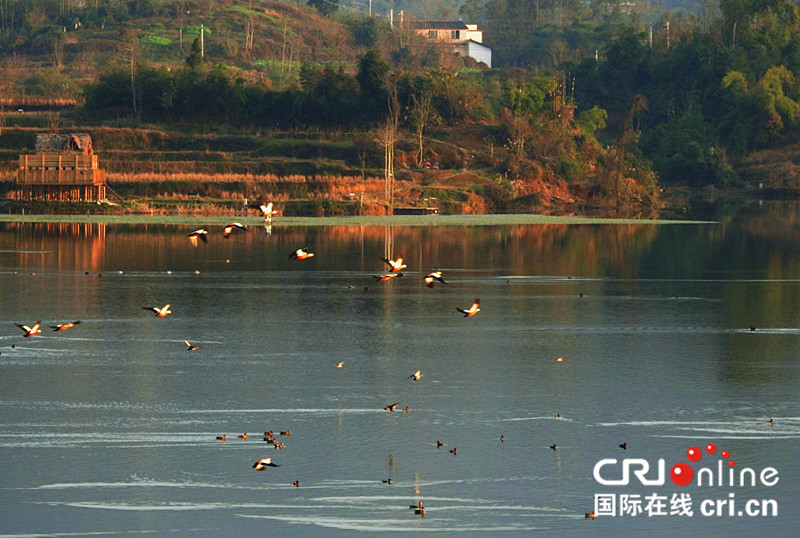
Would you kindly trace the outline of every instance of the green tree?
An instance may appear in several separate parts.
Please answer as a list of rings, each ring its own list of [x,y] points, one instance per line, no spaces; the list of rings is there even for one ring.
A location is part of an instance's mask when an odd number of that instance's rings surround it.
[[[339,0],[308,0],[307,5],[317,10],[320,14],[325,15],[329,15],[335,12],[339,9],[340,5]]]
[[[200,71],[206,65],[206,61],[201,49],[200,38],[195,38],[191,44],[190,53],[186,60],[187,65],[194,71]]]
[[[388,95],[386,87],[386,77],[390,69],[388,64],[381,57],[377,49],[371,49],[358,58],[358,67],[356,78],[361,92],[362,110],[365,117],[368,121],[374,121],[384,116],[386,111]]]

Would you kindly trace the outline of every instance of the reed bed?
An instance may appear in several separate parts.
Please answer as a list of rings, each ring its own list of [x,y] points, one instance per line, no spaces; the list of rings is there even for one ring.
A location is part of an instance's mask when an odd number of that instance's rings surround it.
[[[107,179],[111,182],[123,182],[127,183],[177,181],[209,183],[296,183],[310,182],[329,183],[333,185],[351,185],[362,181],[360,177],[354,176],[328,176],[286,175],[264,174],[240,174],[234,173],[216,174],[175,172],[171,173],[146,172],[138,173],[116,173],[108,172]],[[383,178],[373,177],[364,178],[365,183],[372,183],[376,181],[383,182]]]

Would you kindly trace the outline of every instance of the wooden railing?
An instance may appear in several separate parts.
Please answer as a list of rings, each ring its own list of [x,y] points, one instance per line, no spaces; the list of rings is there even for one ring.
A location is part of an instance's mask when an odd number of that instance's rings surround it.
[[[98,155],[81,155],[39,154],[37,155],[20,155],[19,166],[20,170],[25,169],[55,169],[76,170],[99,169]]]
[[[70,169],[20,169],[17,174],[17,184],[26,185],[100,185],[105,183],[106,177],[106,171],[97,169],[80,170]]]

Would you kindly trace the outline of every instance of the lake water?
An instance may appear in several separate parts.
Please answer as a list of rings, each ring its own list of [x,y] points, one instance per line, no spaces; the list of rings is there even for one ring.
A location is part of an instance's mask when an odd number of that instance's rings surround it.
[[[47,536],[144,533],[159,535],[345,535],[385,531],[400,534],[434,531],[471,534],[614,535],[644,534],[786,535],[798,532],[798,439],[800,435],[800,220],[792,216],[763,214],[726,223],[392,227],[272,227],[270,235],[258,225],[224,240],[220,227],[209,227],[208,244],[191,245],[188,226],[0,223],[0,470],[0,534]],[[658,481],[658,460],[664,460],[663,483],[644,484],[632,473],[623,486],[598,483],[622,478],[623,459],[645,460],[651,468],[645,479]],[[405,276],[380,283],[384,256],[405,257]],[[690,464],[696,480],[681,488],[670,472],[679,462]],[[423,276],[436,266],[448,283],[426,288]],[[43,333],[26,339],[14,323],[30,325],[42,319]],[[290,261],[289,253],[307,245],[315,257]],[[253,462],[267,456],[280,466],[254,472]],[[481,312],[470,318],[458,313],[479,297]],[[172,314],[162,318],[145,309],[170,303]],[[49,325],[82,321],[68,331],[54,332]],[[583,516],[595,509],[595,495],[603,496],[596,520]],[[284,451],[261,440],[269,429]],[[690,446],[704,454],[698,463],[688,460]],[[408,507],[422,501],[424,518]],[[200,347],[190,352],[183,340]]]

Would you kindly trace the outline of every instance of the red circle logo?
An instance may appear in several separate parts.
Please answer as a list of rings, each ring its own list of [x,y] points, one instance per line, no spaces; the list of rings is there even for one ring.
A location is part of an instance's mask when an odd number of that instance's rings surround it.
[[[682,487],[691,483],[694,474],[692,469],[687,463],[678,463],[673,466],[670,473],[671,480],[677,485]]]

